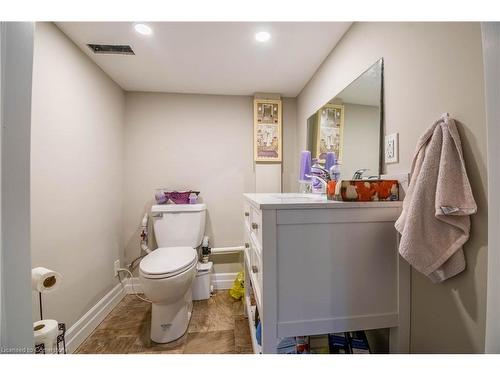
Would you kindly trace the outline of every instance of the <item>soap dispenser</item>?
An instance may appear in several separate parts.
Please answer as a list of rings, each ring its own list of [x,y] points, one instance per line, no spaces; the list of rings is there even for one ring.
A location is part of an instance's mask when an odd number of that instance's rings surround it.
[[[312,180],[311,178],[312,184],[312,192],[316,194],[321,194],[326,192],[327,179],[328,179],[327,172],[320,164],[318,159],[314,158],[313,160],[313,164],[311,168]]]
[[[335,164],[331,166],[330,171],[329,169],[330,175],[330,180],[328,181],[327,188],[327,199],[331,200],[335,200],[336,196],[337,184],[340,183],[340,166],[336,161]]]
[[[326,160],[325,167],[329,174],[330,180],[338,181],[340,178],[340,166],[338,163],[338,161],[334,152],[328,152],[326,156]]]

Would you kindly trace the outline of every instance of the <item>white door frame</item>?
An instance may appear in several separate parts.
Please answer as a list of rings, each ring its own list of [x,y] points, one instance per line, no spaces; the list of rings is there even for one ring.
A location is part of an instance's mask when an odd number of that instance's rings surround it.
[[[30,144],[31,122],[31,102],[33,55],[34,23],[28,22],[1,22],[1,65],[2,71],[1,86],[2,90],[1,99],[1,189],[1,260],[0,264],[1,312],[0,344],[3,352],[21,353],[31,351],[33,347],[31,278],[30,219]]]
[[[3,40],[4,31],[3,33],[4,23],[0,21],[0,198],[1,196],[1,156],[2,130],[1,132],[3,122],[2,111],[3,105],[2,96],[3,86],[2,88],[3,66],[3,50],[2,46],[4,45]],[[0,347],[3,347],[3,328],[2,330],[4,324],[3,319],[4,315],[3,314],[4,303],[3,302],[3,293],[2,270],[2,265],[3,251],[1,231],[1,213],[0,216]],[[0,200],[0,213],[1,211],[1,198]]]
[[[500,22],[485,22],[481,24],[483,52],[487,129],[488,187],[488,266],[487,289],[487,307],[485,341],[485,353],[500,353],[500,229],[500,199],[498,195],[498,186],[500,186],[500,149],[498,145],[500,137]]]

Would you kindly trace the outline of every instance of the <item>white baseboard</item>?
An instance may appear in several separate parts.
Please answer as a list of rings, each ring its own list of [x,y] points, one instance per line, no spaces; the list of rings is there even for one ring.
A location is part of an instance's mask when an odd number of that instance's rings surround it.
[[[134,294],[134,290],[136,294],[137,293],[143,293],[143,289],[138,278],[134,277],[135,278],[128,278],[126,283],[125,286],[125,293],[128,294]]]
[[[215,290],[226,290],[231,288],[233,284],[233,283],[237,276],[237,272],[234,272],[230,273],[214,273],[212,276],[212,283],[214,287]]]
[[[67,353],[73,353],[83,342],[121,300],[126,294],[121,284],[118,284],[100,300],[74,324],[66,331],[66,345]]]
[[[237,275],[235,271],[234,273],[216,273],[212,274],[212,282],[214,290],[225,290],[230,289]],[[135,289],[135,293],[143,293],[142,285],[140,283],[138,277],[127,279],[127,283],[125,285],[125,293],[129,294],[133,294]]]

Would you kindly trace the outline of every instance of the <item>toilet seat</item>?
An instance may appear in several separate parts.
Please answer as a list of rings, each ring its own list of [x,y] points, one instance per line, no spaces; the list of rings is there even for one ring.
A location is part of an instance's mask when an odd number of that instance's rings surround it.
[[[173,277],[195,266],[197,262],[197,254],[196,250],[190,247],[163,247],[155,250],[142,259],[140,263],[140,271],[143,277],[151,279],[161,279]]]

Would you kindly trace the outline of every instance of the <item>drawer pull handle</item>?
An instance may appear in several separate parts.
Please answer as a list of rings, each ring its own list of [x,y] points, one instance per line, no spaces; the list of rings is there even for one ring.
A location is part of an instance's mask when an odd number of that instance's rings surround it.
[[[254,265],[252,267],[252,272],[254,273],[258,273],[258,267]]]
[[[244,244],[245,248],[249,248],[250,247],[249,243],[246,243]]]
[[[245,217],[249,217],[249,212],[245,212],[244,215]]]
[[[257,229],[258,228],[258,224],[254,222],[254,223],[251,224],[252,228],[253,229]]]

